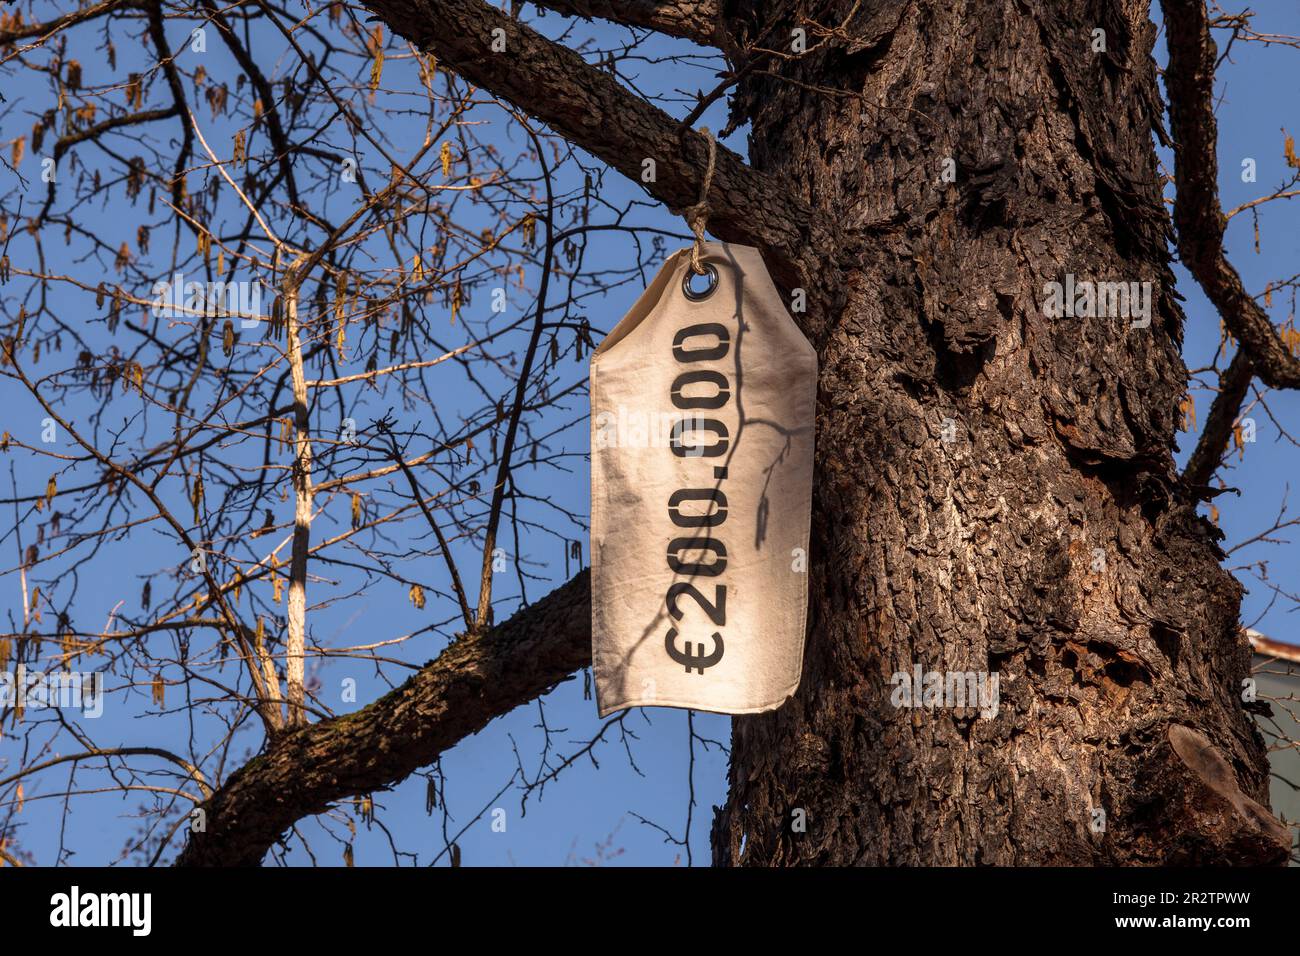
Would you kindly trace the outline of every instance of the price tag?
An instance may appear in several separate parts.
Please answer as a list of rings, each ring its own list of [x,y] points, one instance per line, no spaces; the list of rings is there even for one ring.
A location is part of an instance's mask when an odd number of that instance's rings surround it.
[[[807,578],[817,376],[816,352],[790,317],[755,248],[706,242],[701,260],[706,274],[694,274],[687,249],[670,257],[632,309],[591,355],[593,660],[599,715],[634,706],[668,706],[737,714],[774,710],[794,692],[800,679],[807,614]]]

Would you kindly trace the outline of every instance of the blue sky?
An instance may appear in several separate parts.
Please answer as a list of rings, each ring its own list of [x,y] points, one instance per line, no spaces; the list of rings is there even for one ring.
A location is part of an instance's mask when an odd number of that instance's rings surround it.
[[[525,773],[535,775],[542,750],[541,708],[554,751],[562,756],[583,748],[603,727],[579,675],[544,699],[517,710],[443,756],[440,767],[452,820],[445,822],[467,865],[686,865],[686,852],[639,816],[681,838],[687,819],[689,735],[687,713],[660,709],[631,712],[590,752],[522,805],[519,789],[509,788],[519,754]],[[1222,201],[1226,209],[1257,197],[1289,178],[1283,155],[1283,131],[1300,132],[1296,49],[1239,45],[1222,72],[1224,97],[1219,108]],[[137,825],[138,799],[115,796],[77,796],[65,821],[59,799],[42,799],[68,783],[67,766],[28,783],[18,840],[43,863],[53,862],[60,839],[75,851],[69,862],[87,864],[112,861]],[[1226,478],[1243,492],[1216,500],[1229,546],[1272,525],[1300,456],[1260,411],[1258,441],[1246,449],[1246,466]],[[143,578],[179,561],[174,542],[157,527],[145,527],[106,547],[100,558],[77,569],[79,623],[104,620],[119,600],[136,600]],[[399,592],[389,588],[313,614],[314,638],[334,646],[379,639],[455,614],[451,603],[435,600],[421,616]],[[1256,255],[1249,216],[1237,217],[1228,232],[1228,253],[1252,291],[1300,271],[1298,212],[1279,201],[1260,213],[1261,251]],[[528,469],[528,491],[545,500],[530,505],[529,518],[556,523],[547,501],[584,516],[589,505],[584,396],[547,418],[548,427],[567,426],[563,441],[570,454],[561,465]],[[89,728],[99,745],[184,746],[186,726],[177,716],[158,716],[146,683],[128,690],[118,680],[106,715]],[[416,777],[376,798],[378,821],[392,831],[400,850],[418,854],[418,863],[445,865],[442,814],[426,815],[426,780]],[[384,830],[347,813],[323,822],[303,821],[299,826],[322,863],[341,863],[343,841],[352,841],[357,865],[387,865],[395,861]],[[690,848],[696,864],[707,863],[711,808],[725,799],[725,753],[696,743]],[[1206,365],[1219,342],[1219,319],[1182,267],[1175,267],[1187,317],[1185,355],[1190,368]],[[1292,609],[1243,572],[1248,589],[1242,618],[1278,640],[1292,641]],[[676,87],[709,89],[715,80],[707,69],[663,68],[650,60],[625,65],[642,90],[665,93]],[[529,569],[554,583],[534,583],[529,593],[536,598],[565,577],[560,540],[529,532],[520,549]],[[1271,579],[1280,587],[1300,594],[1295,544],[1264,542],[1233,555],[1233,566],[1269,557]],[[348,676],[357,680],[362,705],[387,689],[370,668],[338,659],[314,671],[326,692]],[[34,443],[41,416],[31,400],[4,380],[5,429]],[[597,330],[611,329],[642,288],[635,280],[588,304],[586,315]],[[628,239],[610,237],[593,246],[587,261],[590,268],[626,267],[634,251]],[[450,421],[467,406],[463,382],[450,374],[435,381],[438,415]],[[11,452],[0,468],[12,464],[19,488],[26,493],[43,488],[50,466]],[[1255,20],[1258,30],[1300,34],[1300,13],[1272,5]],[[6,97],[49,98],[43,80],[23,72],[5,80]],[[133,236],[136,224],[111,209],[86,213],[106,235]],[[696,713],[693,731],[702,738],[728,742],[728,718]],[[645,196],[640,187],[608,173],[602,192],[615,205]],[[1300,425],[1294,395],[1268,395],[1270,409],[1286,427]],[[436,655],[446,639],[430,635],[404,648],[405,658],[417,664]],[[22,617],[15,574],[0,577],[1,613]],[[0,112],[0,143],[29,131],[31,116]],[[640,226],[685,232],[682,222],[661,209],[638,214]],[[604,48],[624,35],[599,23],[578,28]],[[477,115],[500,126],[502,150],[519,150],[519,139],[507,140],[501,112],[484,106]],[[477,553],[471,546],[455,548],[462,576],[474,579]],[[470,324],[489,321],[488,296],[476,296],[465,317]],[[0,778],[20,755],[8,734],[0,747]],[[1259,181],[1244,184],[1237,173],[1245,157],[1256,159]],[[568,385],[585,377],[586,362],[570,361],[561,382]],[[323,532],[347,519],[342,503],[316,526]],[[1286,321],[1290,295],[1278,295],[1271,311],[1276,322]],[[268,38],[257,41],[267,64],[280,56],[279,46]],[[654,40],[642,53],[683,49],[677,42]],[[298,840],[291,840],[290,863],[310,863]],[[743,128],[725,142],[735,151],[747,153]],[[716,106],[703,121],[716,131],[726,119]],[[563,22],[552,14],[537,24],[554,35]],[[209,73],[232,68],[214,48]],[[1197,393],[1198,420],[1203,422],[1212,396]],[[341,219],[351,199],[339,195],[330,211]],[[68,311],[93,306],[64,292]],[[230,132],[214,122],[209,139],[217,143]],[[73,275],[89,266],[66,259],[60,265]],[[1195,441],[1184,435],[1179,461],[1185,461]],[[0,544],[0,554],[15,554],[11,533]],[[88,410],[72,404],[63,411],[74,420]],[[97,777],[87,769],[76,778],[88,787]],[[259,741],[251,731],[241,738],[249,750]],[[378,415],[391,400],[364,406]],[[177,28],[172,44],[181,46],[186,32]],[[397,408],[399,422],[419,413]],[[582,538],[581,528],[570,527],[564,535]]]

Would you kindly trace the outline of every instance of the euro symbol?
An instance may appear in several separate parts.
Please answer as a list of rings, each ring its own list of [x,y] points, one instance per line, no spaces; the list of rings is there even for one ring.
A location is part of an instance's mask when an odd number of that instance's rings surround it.
[[[665,640],[665,647],[668,654],[675,662],[684,665],[686,673],[690,673],[693,668],[698,674],[703,675],[705,668],[715,665],[722,659],[724,648],[723,638],[716,631],[712,636],[715,646],[711,654],[705,654],[705,646],[703,642],[695,644],[688,640],[684,642],[685,651],[679,651],[673,642],[678,635],[676,628],[668,630]],[[693,653],[692,647],[698,648],[698,653]]]

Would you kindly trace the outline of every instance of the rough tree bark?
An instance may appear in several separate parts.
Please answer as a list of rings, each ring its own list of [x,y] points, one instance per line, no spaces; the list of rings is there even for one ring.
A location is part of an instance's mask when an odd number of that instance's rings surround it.
[[[1265,750],[1239,695],[1250,654],[1237,622],[1242,588],[1221,566],[1218,530],[1195,512],[1197,486],[1175,472],[1176,409],[1186,390],[1180,312],[1170,267],[1171,221],[1164,209],[1152,135],[1164,135],[1147,7],[1136,0],[843,0],[704,3],[546,2],[556,11],[621,19],[727,48],[787,50],[792,29],[815,21],[805,56],[752,55],[732,102],[738,118],[752,123],[752,169],[722,149],[711,204],[713,233],[760,246],[779,284],[809,291],[805,329],[821,354],[810,630],[802,688],[776,713],[735,719],[728,802],[713,823],[717,865],[1262,863],[1286,858],[1288,834],[1267,810]],[[295,817],[404,776],[454,741],[586,660],[584,578],[497,629],[548,647],[552,663],[505,687],[474,678],[451,694],[433,664],[408,686],[357,714],[289,734],[219,789],[210,803],[210,834],[192,836],[181,862],[254,862]],[[635,173],[644,155],[660,158],[656,196],[675,208],[694,201],[704,144],[602,73],[478,0],[370,0],[365,4],[392,28],[477,84],[516,103],[617,168]],[[991,721],[972,710],[899,710],[890,705],[891,674],[923,669],[998,672],[1001,710]],[[1154,283],[1150,327],[1134,329],[1126,318],[1047,318],[1043,309],[1045,282],[1077,280]],[[465,646],[492,649],[493,675],[512,649],[485,633]],[[509,58],[488,52],[492,28],[506,29]],[[1094,52],[1095,29],[1104,30],[1105,52]]]
[[[823,328],[812,616],[806,676],[796,699],[774,714],[736,720],[729,801],[715,823],[716,863],[885,864],[1252,862],[1284,858],[1285,834],[1266,812],[1266,755],[1238,693],[1250,659],[1238,626],[1240,587],[1221,567],[1217,531],[1203,519],[1173,469],[1175,411],[1187,382],[1152,133],[1161,123],[1152,48],[1155,32],[1142,3],[992,0],[979,3],[878,4],[848,46],[780,65],[743,85],[739,106],[753,123],[756,166],[795,183],[811,207],[860,227],[888,222],[889,234],[849,277],[850,303]],[[917,662],[928,669],[1000,672],[1003,709],[997,719],[892,709],[885,679]],[[1043,315],[1043,285],[1068,273],[1094,281],[1152,281],[1155,289],[1151,327],[1131,328],[1125,319],[1051,319]],[[945,156],[956,160],[957,182],[947,189],[936,182]],[[792,808],[806,810],[807,833],[790,832]],[[943,419],[956,422],[957,441],[941,441]],[[1106,53],[1093,53],[1093,29],[1105,30]],[[828,23],[848,12],[844,2],[822,13]],[[783,4],[759,3],[760,24]],[[1105,811],[1104,833],[1091,826],[1095,807]]]

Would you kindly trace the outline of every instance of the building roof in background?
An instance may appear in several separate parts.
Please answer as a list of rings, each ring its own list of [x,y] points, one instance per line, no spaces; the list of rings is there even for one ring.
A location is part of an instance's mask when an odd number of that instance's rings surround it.
[[[1300,645],[1290,644],[1271,639],[1257,631],[1245,627],[1245,632],[1255,653],[1284,660],[1295,663],[1300,663]]]

